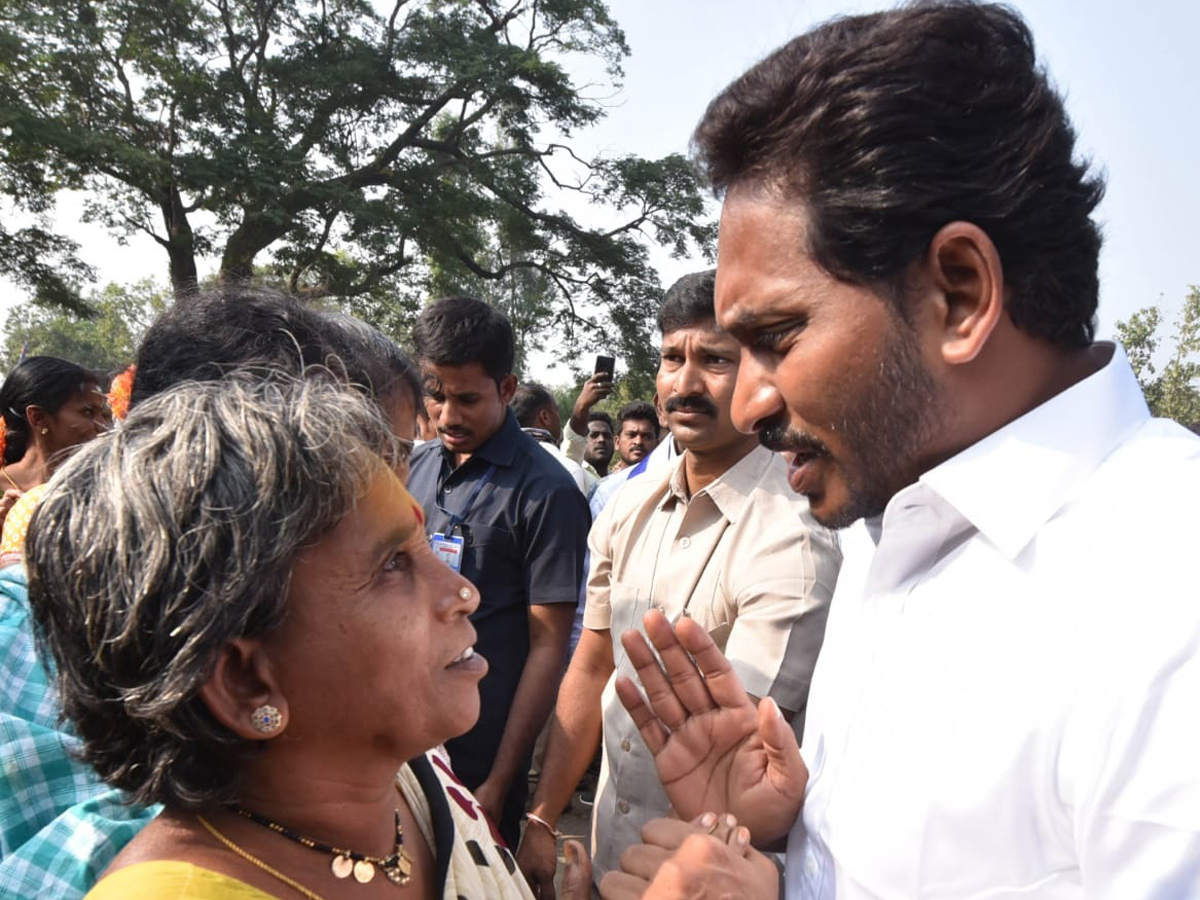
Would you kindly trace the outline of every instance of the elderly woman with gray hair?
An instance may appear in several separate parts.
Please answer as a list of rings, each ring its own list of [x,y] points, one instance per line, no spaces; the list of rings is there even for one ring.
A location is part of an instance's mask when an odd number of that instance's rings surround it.
[[[232,378],[180,386],[136,406],[121,429],[87,446],[56,473],[32,522],[27,549],[32,607],[39,640],[53,661],[63,709],[81,739],[82,755],[106,781],[141,803],[162,803],[165,809],[121,853],[87,897],[208,900],[216,898],[499,898],[529,896],[508,850],[434,747],[472,727],[479,711],[478,683],[488,664],[471,650],[476,635],[468,617],[480,599],[472,586],[434,556],[424,536],[422,511],[394,474],[398,443],[380,414],[361,394],[322,378],[252,380]]]

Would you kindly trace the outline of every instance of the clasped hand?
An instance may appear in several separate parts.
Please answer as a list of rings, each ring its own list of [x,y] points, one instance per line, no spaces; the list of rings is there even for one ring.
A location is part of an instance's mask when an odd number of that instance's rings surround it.
[[[666,819],[651,820],[642,830],[643,843],[628,848],[622,855],[622,871],[606,873],[599,888],[603,900],[705,900],[731,897],[773,900],[777,897],[778,877],[775,865],[766,857],[749,846],[749,831],[738,825],[733,815],[706,813],[694,822]]]

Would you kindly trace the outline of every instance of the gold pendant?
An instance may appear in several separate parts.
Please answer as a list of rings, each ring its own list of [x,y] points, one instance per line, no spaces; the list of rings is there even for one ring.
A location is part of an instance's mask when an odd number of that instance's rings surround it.
[[[346,879],[352,874],[354,867],[352,860],[348,857],[343,855],[334,856],[331,866],[332,872],[337,879]]]
[[[375,877],[375,869],[371,862],[364,860],[358,860],[353,867],[353,874],[356,881],[361,884],[367,884]]]
[[[405,850],[401,849],[400,853],[393,864],[384,867],[384,871],[388,878],[395,884],[399,886],[406,886],[410,880],[412,868],[412,862]]]

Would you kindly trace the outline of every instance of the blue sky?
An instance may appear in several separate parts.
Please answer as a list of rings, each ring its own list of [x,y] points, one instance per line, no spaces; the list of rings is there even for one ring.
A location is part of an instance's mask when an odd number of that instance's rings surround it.
[[[1100,0],[1019,0],[1013,3],[1030,25],[1041,57],[1065,99],[1084,153],[1107,176],[1108,192],[1097,214],[1106,234],[1101,266],[1100,336],[1111,335],[1114,322],[1145,306],[1160,302],[1172,323],[1190,284],[1200,283],[1200,256],[1197,252],[1200,205],[1200,125],[1200,80],[1195,73],[1195,42],[1200,33],[1200,4],[1151,0],[1135,3]],[[624,87],[606,121],[586,137],[609,151],[654,156],[686,150],[688,138],[709,100],[747,67],[791,37],[837,14],[876,10],[888,4],[831,0],[611,0],[610,9],[625,31],[631,50]],[[687,270],[689,264],[663,263],[664,281]]]
[[[1099,335],[1110,336],[1115,321],[1146,305],[1160,302],[1172,322],[1190,283],[1200,283],[1196,210],[1200,210],[1200,178],[1195,161],[1200,135],[1196,112],[1200,107],[1200,81],[1194,71],[1195,41],[1200,33],[1200,3],[1143,0],[1139,3],[1093,0],[1020,0],[1014,3],[1031,25],[1040,53],[1066,100],[1084,151],[1107,176],[1109,192],[1098,213],[1105,232]],[[577,137],[584,148],[652,157],[686,151],[689,135],[711,97],[743,70],[782,42],[833,15],[881,8],[880,3],[827,0],[609,0],[613,15],[625,30],[630,49],[623,89],[605,99],[610,111],[604,122]],[[85,244],[85,255],[100,271],[101,281],[131,281],[148,275],[165,276],[161,250],[147,241],[120,247],[98,229],[74,225],[70,230]],[[664,282],[698,266],[700,261],[675,261],[659,255]],[[9,285],[0,285],[0,309],[23,297]],[[60,219],[69,222],[80,215],[77,201],[60,204]]]

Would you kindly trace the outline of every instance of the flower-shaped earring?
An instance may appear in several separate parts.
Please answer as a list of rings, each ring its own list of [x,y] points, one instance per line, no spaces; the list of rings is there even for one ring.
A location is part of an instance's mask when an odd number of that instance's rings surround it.
[[[271,735],[278,731],[282,724],[282,716],[279,710],[271,705],[264,704],[255,709],[252,715],[252,724],[255,730],[264,735]]]

